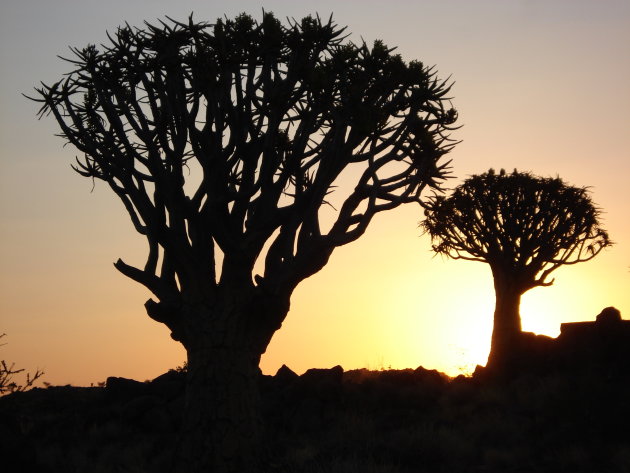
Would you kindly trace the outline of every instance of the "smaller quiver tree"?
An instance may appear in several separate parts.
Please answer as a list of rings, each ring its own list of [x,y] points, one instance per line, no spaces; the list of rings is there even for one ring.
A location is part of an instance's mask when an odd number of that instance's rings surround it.
[[[555,280],[548,277],[556,268],[590,260],[611,244],[608,234],[600,225],[601,212],[593,203],[586,187],[572,187],[559,178],[544,178],[515,170],[510,175],[503,170],[498,174],[491,169],[486,173],[468,178],[447,197],[437,196],[425,212],[425,220],[420,224],[431,237],[433,250],[454,259],[485,262],[489,264],[493,275],[496,299],[491,347],[487,368],[502,370],[510,367],[518,354],[522,332],[519,309],[521,296],[527,291],[538,286],[550,286]]]

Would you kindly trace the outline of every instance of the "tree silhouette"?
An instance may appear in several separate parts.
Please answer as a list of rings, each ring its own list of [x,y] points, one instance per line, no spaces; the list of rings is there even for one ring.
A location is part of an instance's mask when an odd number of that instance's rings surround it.
[[[600,227],[600,212],[593,204],[586,188],[571,187],[558,178],[544,178],[518,171],[508,174],[503,170],[497,175],[492,169],[483,174],[472,176],[455,189],[449,197],[438,196],[425,212],[426,219],[420,224],[431,237],[434,251],[454,259],[485,262],[489,264],[493,275],[496,298],[491,348],[487,366],[492,369],[506,369],[517,354],[521,337],[521,323],[519,309],[521,296],[533,287],[550,285],[555,281],[548,279],[550,274],[562,265],[569,265],[593,259],[603,248],[611,245],[607,232]]]
[[[59,82],[37,88],[41,116],[52,113],[61,128],[61,136],[83,153],[74,167],[81,175],[106,182],[122,201],[138,233],[146,236],[149,252],[143,268],[116,261],[118,271],[148,288],[156,296],[144,304],[149,316],[167,326],[188,352],[187,394],[182,437],[178,453],[179,471],[251,471],[259,455],[260,417],[257,410],[258,360],[289,311],[290,295],[299,282],[323,268],[335,248],[360,238],[376,213],[420,200],[424,188],[438,188],[449,169],[441,159],[455,144],[448,136],[457,116],[448,103],[449,85],[421,62],[406,63],[378,40],[371,47],[346,41],[343,30],[331,20],[309,17],[284,25],[268,12],[259,23],[245,14],[211,24],[169,21],[143,28],[120,27],[105,46],[73,49],[72,72]],[[338,195],[343,188],[350,189],[341,199]]]

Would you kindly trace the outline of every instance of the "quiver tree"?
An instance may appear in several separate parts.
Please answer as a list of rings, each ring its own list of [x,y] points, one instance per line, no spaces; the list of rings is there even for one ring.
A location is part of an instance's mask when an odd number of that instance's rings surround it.
[[[569,265],[590,260],[611,243],[607,233],[600,225],[600,212],[592,202],[587,189],[569,186],[559,178],[542,178],[523,172],[506,173],[503,169],[498,175],[492,169],[485,173],[468,178],[447,197],[438,196],[425,211],[426,219],[420,224],[431,236],[434,251],[454,259],[485,262],[489,264],[493,275],[496,298],[494,321],[488,367],[501,370],[509,367],[518,352],[522,332],[519,310],[521,296],[527,291],[538,286],[550,286],[555,280],[549,278],[550,274],[562,265]]]
[[[290,295],[299,282],[323,268],[335,248],[360,238],[376,213],[407,203],[420,203],[424,187],[437,188],[447,172],[447,163],[440,159],[455,145],[448,136],[457,115],[448,105],[449,84],[437,79],[433,70],[417,62],[406,63],[378,40],[372,47],[345,41],[342,27],[310,17],[284,25],[267,12],[260,23],[245,15],[213,24],[169,21],[140,28],[120,27],[105,46],[71,50],[73,71],[60,81],[37,89],[41,115],[52,114],[61,128],[61,136],[83,153],[74,166],[79,175],[106,182],[123,203],[137,232],[147,237],[148,255],[144,266],[133,266],[119,259],[114,266],[126,276],[148,288],[155,296],[144,304],[150,317],[166,325],[187,350],[188,364],[186,411],[179,455],[179,471],[250,471],[258,455],[259,418],[256,406],[256,386],[259,358],[288,313]],[[347,194],[340,200],[336,195],[350,184]]]

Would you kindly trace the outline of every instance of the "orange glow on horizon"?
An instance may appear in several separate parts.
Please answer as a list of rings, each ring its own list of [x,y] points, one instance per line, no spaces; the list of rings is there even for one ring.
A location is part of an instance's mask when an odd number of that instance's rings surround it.
[[[558,269],[554,286],[531,289],[521,300],[522,329],[557,337],[562,322],[592,320],[605,306],[615,306],[630,320],[630,137],[629,90],[630,72],[628,8],[591,2],[458,2],[458,8],[437,2],[391,2],[385,22],[380,2],[328,2],[317,0],[306,8],[299,2],[272,2],[277,18],[299,18],[318,10],[326,19],[333,7],[337,23],[347,26],[353,40],[381,38],[407,60],[417,59],[435,67],[440,78],[453,77],[452,102],[459,112],[461,128],[452,136],[461,141],[450,155],[455,178],[445,184],[452,188],[470,174],[485,172],[488,168],[529,171],[542,176],[559,176],[572,185],[591,187],[594,202],[604,210],[604,225],[615,244],[592,261]],[[0,357],[27,371],[45,369],[44,381],[57,384],[91,385],[113,375],[145,380],[184,363],[185,351],[164,326],[147,317],[143,305],[150,293],[112,268],[118,257],[132,265],[144,265],[147,241],[134,231],[122,204],[104,183],[81,178],[69,169],[77,151],[63,146],[52,119],[36,120],[37,106],[21,97],[42,80],[50,83],[62,77],[69,67],[55,56],[64,55],[68,47],[100,42],[123,21],[140,26],[143,20],[169,17],[185,20],[194,8],[196,18],[210,20],[247,11],[257,17],[260,5],[250,0],[230,2],[123,2],[119,0],[90,4],[62,0],[38,3],[36,16],[30,2],[8,2],[3,11],[3,69],[0,153],[0,262],[0,333],[8,333]],[[488,265],[435,257],[417,225],[424,214],[419,206],[408,205],[376,216],[363,238],[336,250],[326,268],[299,284],[291,300],[291,311],[261,360],[262,371],[271,375],[284,363],[298,373],[315,367],[372,368],[434,368],[454,376],[486,362],[490,344],[495,295]],[[342,178],[335,199],[349,190]]]

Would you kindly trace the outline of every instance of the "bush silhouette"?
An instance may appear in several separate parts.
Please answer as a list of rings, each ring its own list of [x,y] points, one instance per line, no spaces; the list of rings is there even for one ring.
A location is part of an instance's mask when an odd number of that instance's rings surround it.
[[[33,374],[26,372],[26,378],[23,384],[21,384],[14,380],[15,375],[19,375],[25,371],[24,369],[15,369],[15,364],[0,360],[0,396],[17,392],[22,392],[31,388],[35,382],[42,376],[44,375],[44,371],[37,370]],[[4,333],[0,335],[0,339],[6,336]],[[0,345],[1,346],[6,345],[6,343],[0,344]]]

